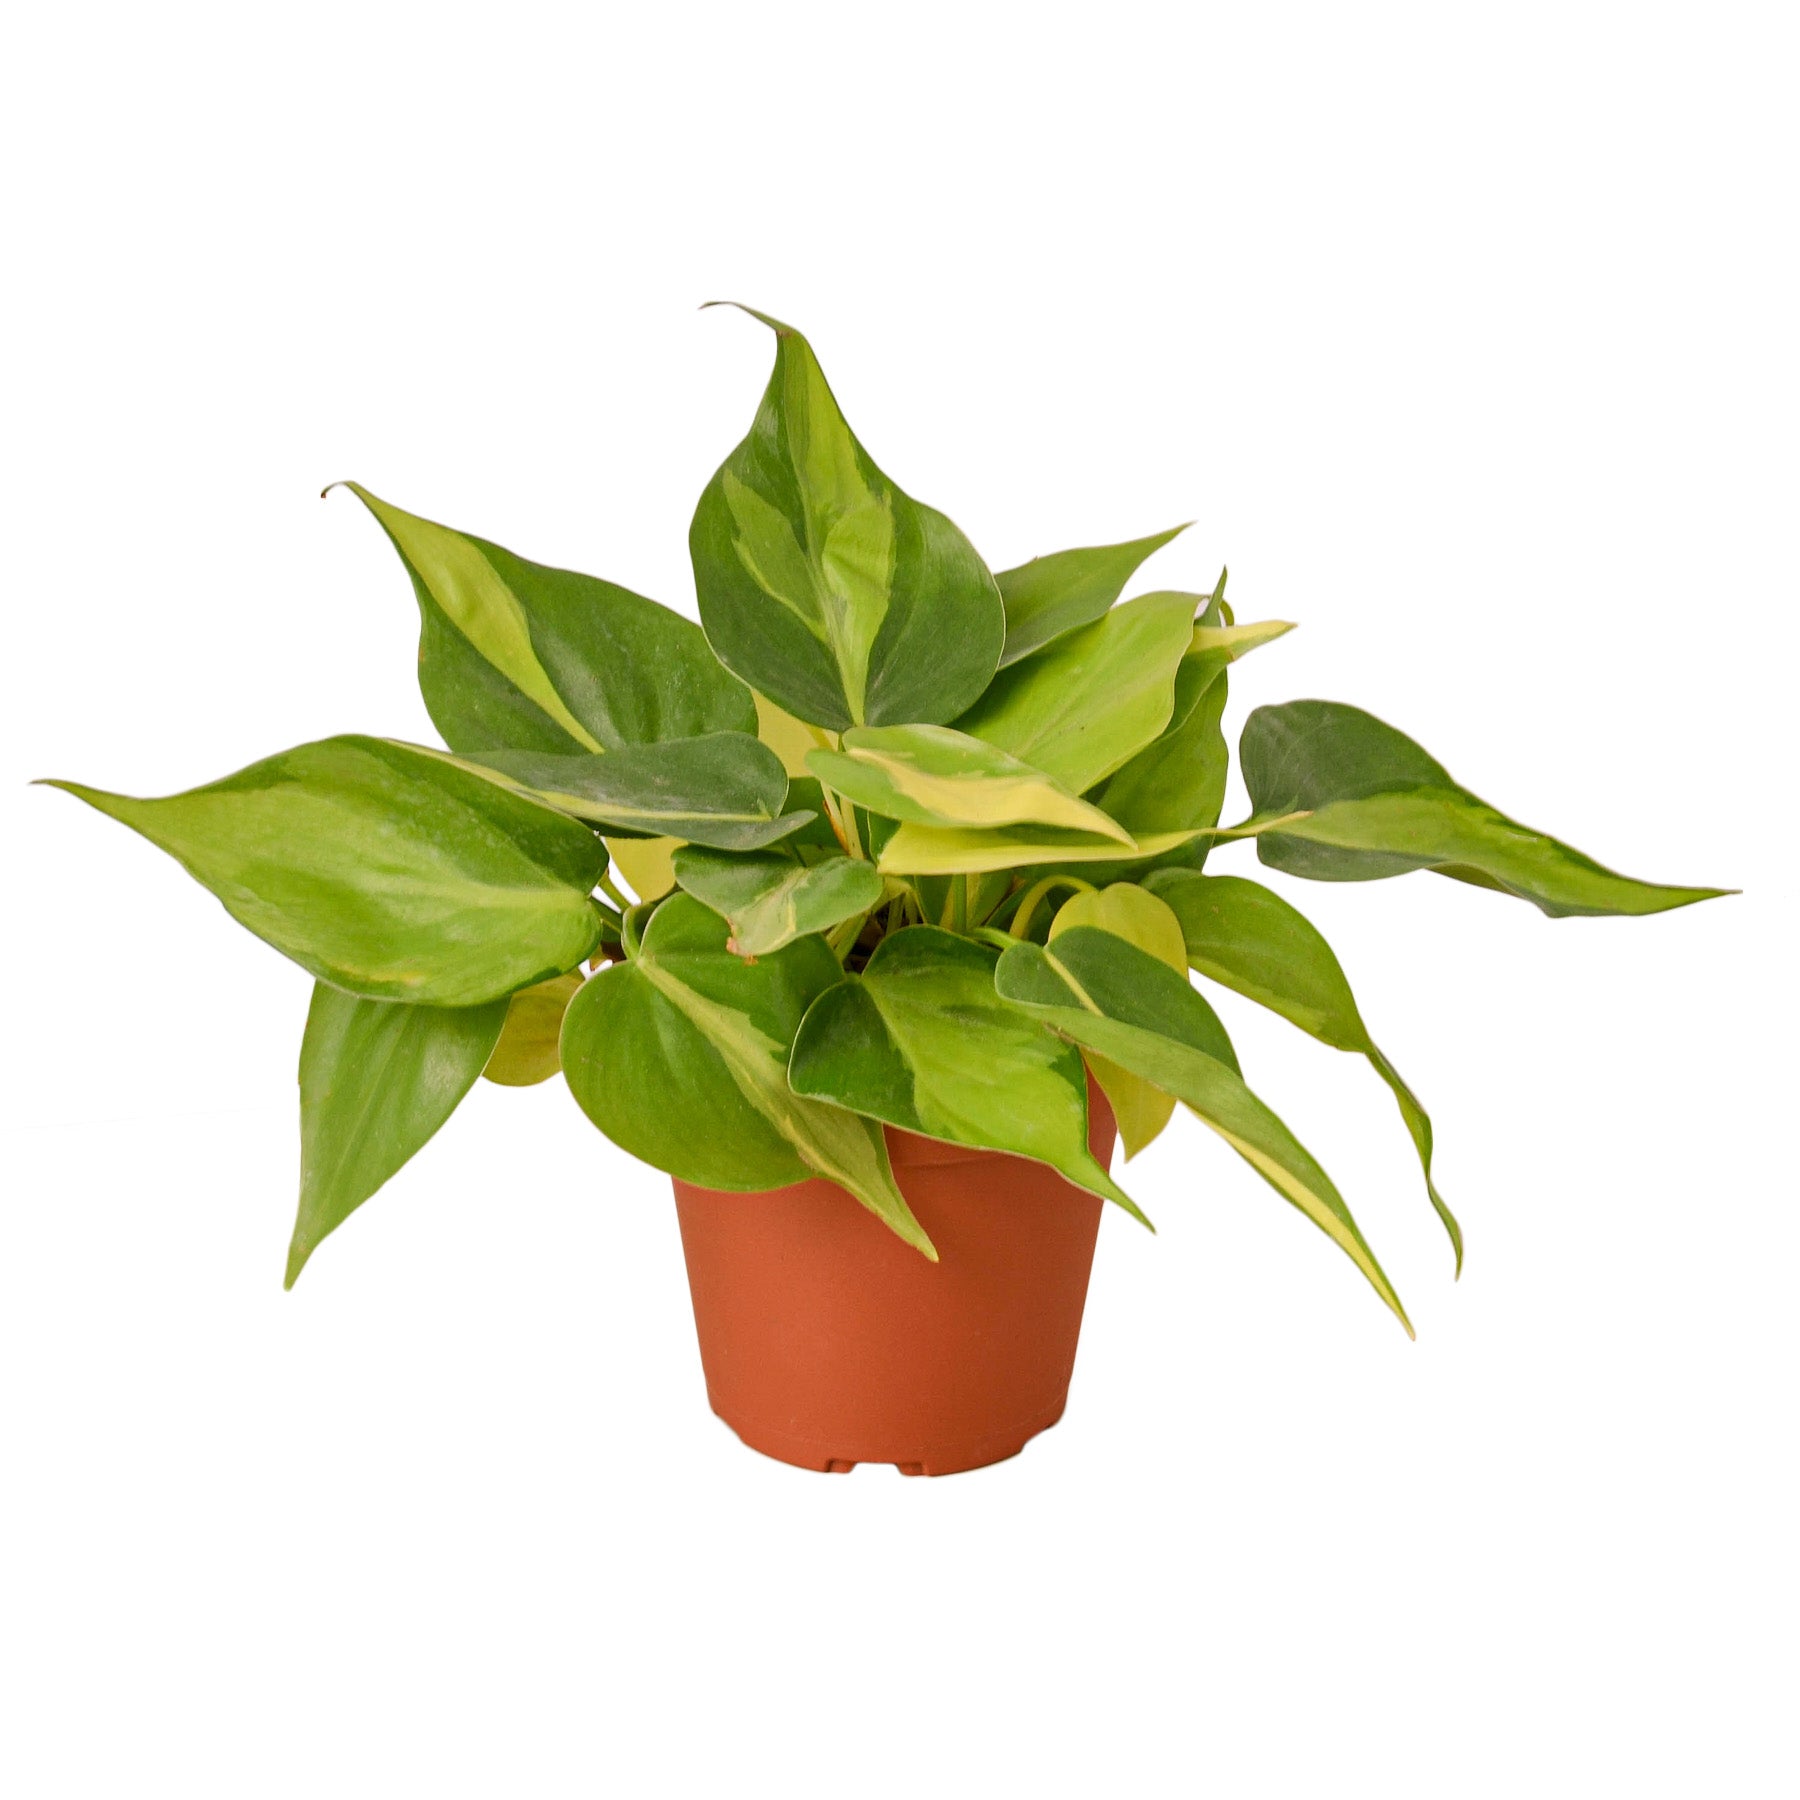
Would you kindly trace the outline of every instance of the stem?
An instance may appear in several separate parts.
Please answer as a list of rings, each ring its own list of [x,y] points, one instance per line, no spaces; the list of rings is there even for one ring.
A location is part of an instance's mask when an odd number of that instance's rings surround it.
[[[869,915],[865,912],[854,916],[833,929],[827,938],[828,948],[841,964],[845,956],[858,939]]]
[[[960,934],[968,932],[968,877],[965,873],[952,876],[950,894],[950,929]]]
[[[991,923],[998,912],[1015,890],[1014,886],[1009,883],[996,897],[992,904],[983,911],[975,924],[982,925]],[[979,879],[977,891],[979,892]]]
[[[655,909],[653,905],[641,903],[625,911],[622,923],[622,944],[627,960],[637,960],[641,945],[641,928],[645,917]]]
[[[598,886],[618,908],[621,916],[632,904],[612,881],[607,873],[601,873],[598,882]]]
[[[821,793],[831,828],[845,854],[857,860],[868,860],[860,842],[851,809],[835,791],[821,783]]]
[[[1093,884],[1073,875],[1058,873],[1045,876],[1027,891],[1014,916],[1010,928],[1010,936],[1023,942],[1029,930],[1038,905],[1045,895],[1059,885],[1068,886],[1074,890],[1084,892],[1096,891]]]

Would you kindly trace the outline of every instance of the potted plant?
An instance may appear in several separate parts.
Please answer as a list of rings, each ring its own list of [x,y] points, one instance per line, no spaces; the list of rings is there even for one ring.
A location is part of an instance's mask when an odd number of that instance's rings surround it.
[[[1103,1200],[1144,1218],[1108,1170],[1116,1131],[1131,1158],[1185,1105],[1342,1249],[1404,1326],[1403,1305],[1328,1175],[1242,1077],[1229,1038],[1189,972],[1269,1006],[1320,1041],[1364,1057],[1391,1091],[1461,1269],[1462,1233],[1432,1181],[1429,1115],[1368,1033],[1339,963],[1314,926],[1267,886],[1207,869],[1213,846],[1250,839],[1266,866],[1313,881],[1362,881],[1426,870],[1530,900],[1548,915],[1658,913],[1723,891],[1626,879],[1477,799],[1415,742],[1356,707],[1310,699],[1254,710],[1239,743],[1250,816],[1222,826],[1228,752],[1221,726],[1230,665],[1291,627],[1236,619],[1224,591],[1121,593],[1172,532],[1046,556],[994,575],[957,526],[889,481],[851,432],[804,337],[769,319],[776,367],[749,431],[702,493],[689,536],[702,625],[606,581],[544,567],[354,487],[410,573],[421,615],[419,683],[446,749],[351,735],[308,743],[182,795],[141,800],[57,782],[175,856],[243,924],[316,977],[300,1056],[302,1171],[286,1279],[445,1122],[478,1076],[517,1086],[562,1073],[581,1108],[613,1142],[673,1176],[709,1391],[715,1407],[754,1448],[815,1469],[879,1460],[934,1474],[1010,1456],[1062,1411]]]

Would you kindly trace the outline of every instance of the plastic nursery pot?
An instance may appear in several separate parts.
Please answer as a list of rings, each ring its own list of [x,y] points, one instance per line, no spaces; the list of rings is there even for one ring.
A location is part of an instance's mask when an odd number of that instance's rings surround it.
[[[781,1461],[817,1471],[846,1472],[861,1462],[894,1463],[907,1475],[946,1475],[1005,1460],[1060,1418],[1066,1404],[1103,1202],[1037,1162],[932,1140],[889,1128],[887,1138],[897,1183],[939,1251],[939,1263],[928,1262],[837,1186],[820,1178],[765,1193],[724,1193],[673,1181],[701,1354],[711,1407],[748,1446]],[[1103,1167],[1110,1158],[1117,1127],[1104,1097],[1090,1083],[1090,1144]]]

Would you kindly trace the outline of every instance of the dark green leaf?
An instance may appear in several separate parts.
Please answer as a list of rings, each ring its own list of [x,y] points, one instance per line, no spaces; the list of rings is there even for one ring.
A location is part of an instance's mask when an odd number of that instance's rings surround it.
[[[565,1016],[561,1048],[565,1078],[583,1110],[606,1135],[631,1154],[682,1179],[714,1189],[758,1192],[820,1175],[844,1187],[900,1236],[935,1261],[936,1254],[894,1182],[880,1125],[794,1094],[786,1076],[789,1050],[804,1012],[843,973],[819,937],[803,938],[751,964],[730,953],[725,922],[690,896],[677,893],[656,909],[633,961],[609,968],[587,981]]]
[[[1000,666],[1008,666],[1070,631],[1096,621],[1111,608],[1141,563],[1187,528],[1186,524],[1147,537],[1119,544],[1074,549],[1039,557],[995,576],[1005,606],[1006,632]]]
[[[315,985],[300,1058],[302,1176],[298,1216],[289,1252],[285,1284],[290,1289],[316,1246],[392,1176],[435,1134],[477,1079],[499,1039],[509,1008],[504,999],[469,1008],[413,1005],[355,997],[321,982]]]
[[[631,746],[600,756],[549,757],[530,752],[494,752],[468,759],[496,772],[553,805],[604,827],[611,834],[668,837],[730,849],[756,849],[788,836],[810,821],[811,813],[784,811],[790,781],[776,753],[753,737],[740,733],[719,733],[652,746]]]
[[[1001,1002],[993,989],[994,950],[930,925],[901,930],[881,941],[863,973],[826,990],[806,1013],[794,1045],[789,1074],[794,1090],[932,1138],[1014,1154],[1047,1163],[1076,1185],[1115,1202],[1142,1219],[1138,1209],[1093,1158],[1088,1148],[1085,1076],[1079,1056],[1042,1027]]]
[[[1307,813],[1259,837],[1258,856],[1270,867],[1318,881],[1371,880],[1424,868],[1530,900],[1551,916],[1651,914],[1719,895],[1730,890],[1646,884],[1614,873],[1569,846],[1509,819],[1461,787],[1416,743],[1365,711],[1321,700],[1256,709],[1246,723],[1240,746],[1244,777],[1257,816]]]
[[[1392,1090],[1424,1171],[1428,1194],[1452,1241],[1459,1275],[1464,1254],[1461,1228],[1432,1180],[1433,1130],[1424,1108],[1369,1035],[1344,972],[1330,946],[1306,918],[1269,889],[1246,879],[1170,870],[1153,875],[1147,884],[1179,920],[1189,962],[1197,971],[1275,1011],[1323,1043],[1364,1056]]]
[[[1401,1303],[1331,1180],[1275,1114],[1242,1082],[1217,1016],[1179,973],[1111,932],[1083,925],[1066,931],[1048,948],[1024,942],[1005,952],[995,978],[1001,996],[1050,1023],[1060,1032],[1181,1100],[1347,1253],[1412,1334]]]
[[[376,738],[345,736],[300,746],[204,787],[162,799],[135,799],[63,782],[54,783],[127,825],[175,857],[239,922],[322,980],[364,996],[450,1006],[476,1005],[577,965],[596,943],[603,919],[588,897],[608,859],[598,838],[566,815],[440,753]]]
[[[412,578],[421,613],[420,684],[428,710],[448,745],[462,753],[511,748],[555,755],[597,751],[721,731],[757,731],[751,694],[717,662],[698,626],[662,605],[605,581],[528,562],[491,543],[409,514],[348,483],[385,529]]]
[[[692,524],[690,543],[703,620],[711,645],[725,665],[796,717],[836,731],[857,724],[948,722],[977,699],[998,665],[1005,628],[1004,610],[992,576],[964,535],[945,516],[909,498],[881,472],[851,433],[806,340],[790,327],[754,313],[777,334],[777,364],[750,432],[706,487]]]

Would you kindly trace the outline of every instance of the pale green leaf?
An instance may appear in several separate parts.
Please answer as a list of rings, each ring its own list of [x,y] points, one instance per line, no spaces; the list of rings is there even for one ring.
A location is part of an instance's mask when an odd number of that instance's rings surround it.
[[[1164,853],[1199,835],[1193,831],[1153,834],[1125,843],[1108,838],[1044,826],[1001,827],[989,830],[932,826],[907,822],[900,825],[882,848],[877,866],[884,875],[941,875],[985,872],[1043,864],[1078,864],[1123,862]]]
[[[1177,671],[1191,644],[1197,598],[1186,593],[1155,593],[1125,602],[1095,623],[1061,637],[1041,651],[1001,671],[974,707],[955,721],[957,728],[1011,754],[1075,793],[1082,793],[1117,769],[1161,732],[1172,715]]]
[[[300,1056],[301,1136],[301,1186],[297,1219],[289,1251],[285,1284],[290,1289],[317,1245],[390,1178],[437,1132],[476,1080],[493,1051],[509,1013],[504,998],[471,1008],[411,1005],[356,997],[322,982],[315,985]]]
[[[482,1072],[486,1079],[501,1086],[524,1087],[538,1084],[559,1072],[559,1042],[562,1020],[568,1005],[584,983],[580,972],[572,972],[515,992],[510,998],[502,1032]]]
[[[816,749],[807,757],[809,770],[828,786],[874,812],[893,819],[954,827],[986,827],[1033,822],[1129,842],[1131,836],[1101,810],[1084,802],[1042,772],[987,743],[946,726],[908,725],[854,729],[844,734],[841,751]]]
[[[597,942],[602,918],[588,897],[608,859],[599,838],[572,818],[440,753],[369,737],[344,736],[299,746],[209,785],[161,799],[136,799],[62,782],[52,782],[127,825],[176,858],[238,921],[320,979],[364,996],[450,1006],[475,1005],[576,966]]]

